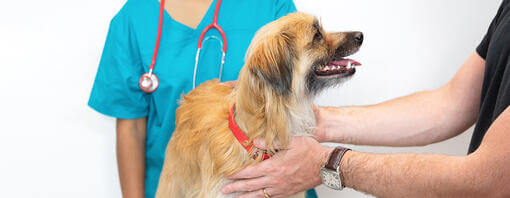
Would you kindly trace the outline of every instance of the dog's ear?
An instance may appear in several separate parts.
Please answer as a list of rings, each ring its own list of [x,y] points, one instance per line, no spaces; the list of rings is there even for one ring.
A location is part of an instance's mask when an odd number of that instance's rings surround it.
[[[247,63],[250,67],[250,72],[260,80],[271,86],[275,92],[283,96],[287,96],[291,93],[292,81],[293,60],[295,56],[293,50],[291,39],[291,35],[285,32],[282,32],[276,35],[260,39],[248,55]]]

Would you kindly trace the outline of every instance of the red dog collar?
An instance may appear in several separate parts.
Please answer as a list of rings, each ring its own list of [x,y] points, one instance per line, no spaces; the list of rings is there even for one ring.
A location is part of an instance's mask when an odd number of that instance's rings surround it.
[[[229,127],[235,137],[242,146],[250,153],[254,146],[247,135],[239,128],[235,121],[234,116],[235,108],[235,104],[234,104],[231,109],[229,113]],[[262,159],[264,160],[269,159],[272,155],[266,151],[262,151],[263,155]],[[253,158],[256,159],[260,153],[261,151],[262,150],[257,150],[257,151],[253,153]]]

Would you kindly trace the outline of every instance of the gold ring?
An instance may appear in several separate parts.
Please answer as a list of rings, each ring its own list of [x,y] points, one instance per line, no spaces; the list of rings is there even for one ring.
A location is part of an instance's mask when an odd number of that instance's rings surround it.
[[[265,198],[271,198],[271,196],[267,193],[265,189],[261,190],[263,191],[264,195]]]

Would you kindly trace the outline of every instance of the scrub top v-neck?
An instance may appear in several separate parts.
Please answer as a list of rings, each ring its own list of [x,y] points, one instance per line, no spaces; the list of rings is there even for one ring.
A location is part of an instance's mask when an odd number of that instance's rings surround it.
[[[175,127],[175,111],[178,106],[178,101],[182,94],[188,93],[192,88],[195,55],[199,36],[203,29],[212,22],[216,0],[213,1],[198,26],[194,29],[176,21],[165,11],[160,47],[154,71],[160,82],[158,89],[150,94],[145,93],[139,88],[138,83],[140,76],[148,71],[154,48],[157,32],[159,5],[158,0],[128,0],[119,12],[112,19],[94,83],[88,105],[100,113],[120,119],[133,119],[147,117],[146,158],[145,196],[149,198],[154,197],[164,159],[165,149]],[[250,42],[255,33],[259,28],[268,23],[296,10],[295,6],[291,0],[223,0],[218,17],[218,22],[224,30],[227,37],[228,45],[223,72],[222,81],[236,80],[239,72],[244,63],[244,56]],[[197,85],[211,79],[218,78],[221,59],[221,52],[220,43],[213,39],[204,41],[197,72]],[[221,37],[216,30],[211,30],[205,35]]]

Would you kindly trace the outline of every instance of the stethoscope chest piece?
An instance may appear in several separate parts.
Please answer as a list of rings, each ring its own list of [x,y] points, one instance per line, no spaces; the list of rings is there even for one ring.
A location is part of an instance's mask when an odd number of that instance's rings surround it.
[[[158,30],[155,47],[151,63],[149,68],[149,72],[142,75],[139,80],[139,85],[142,90],[147,93],[151,93],[155,91],[158,87],[159,81],[157,77],[153,72],[158,53],[162,30],[165,0],[161,0],[160,5],[159,17]],[[217,29],[220,34],[222,38],[221,40],[214,36],[210,37],[220,41],[222,48],[222,56],[220,70],[219,79],[221,82],[222,73],[223,69],[223,65],[225,61],[225,55],[227,48],[227,42],[225,33],[221,27],[217,24],[218,19],[218,15],[221,3],[222,0],[217,0],[214,15],[213,22],[209,25],[205,27],[200,36],[197,47],[197,51],[195,59],[195,64],[193,78],[193,89],[196,85],[196,78],[198,63],[198,61],[202,47],[202,42],[204,39],[206,33],[212,28]],[[209,37],[205,39],[206,41]]]
[[[139,80],[139,85],[142,90],[143,91],[147,93],[151,93],[155,91],[158,88],[159,84],[159,80],[157,76],[155,74],[151,73],[146,73],[142,75]]]

